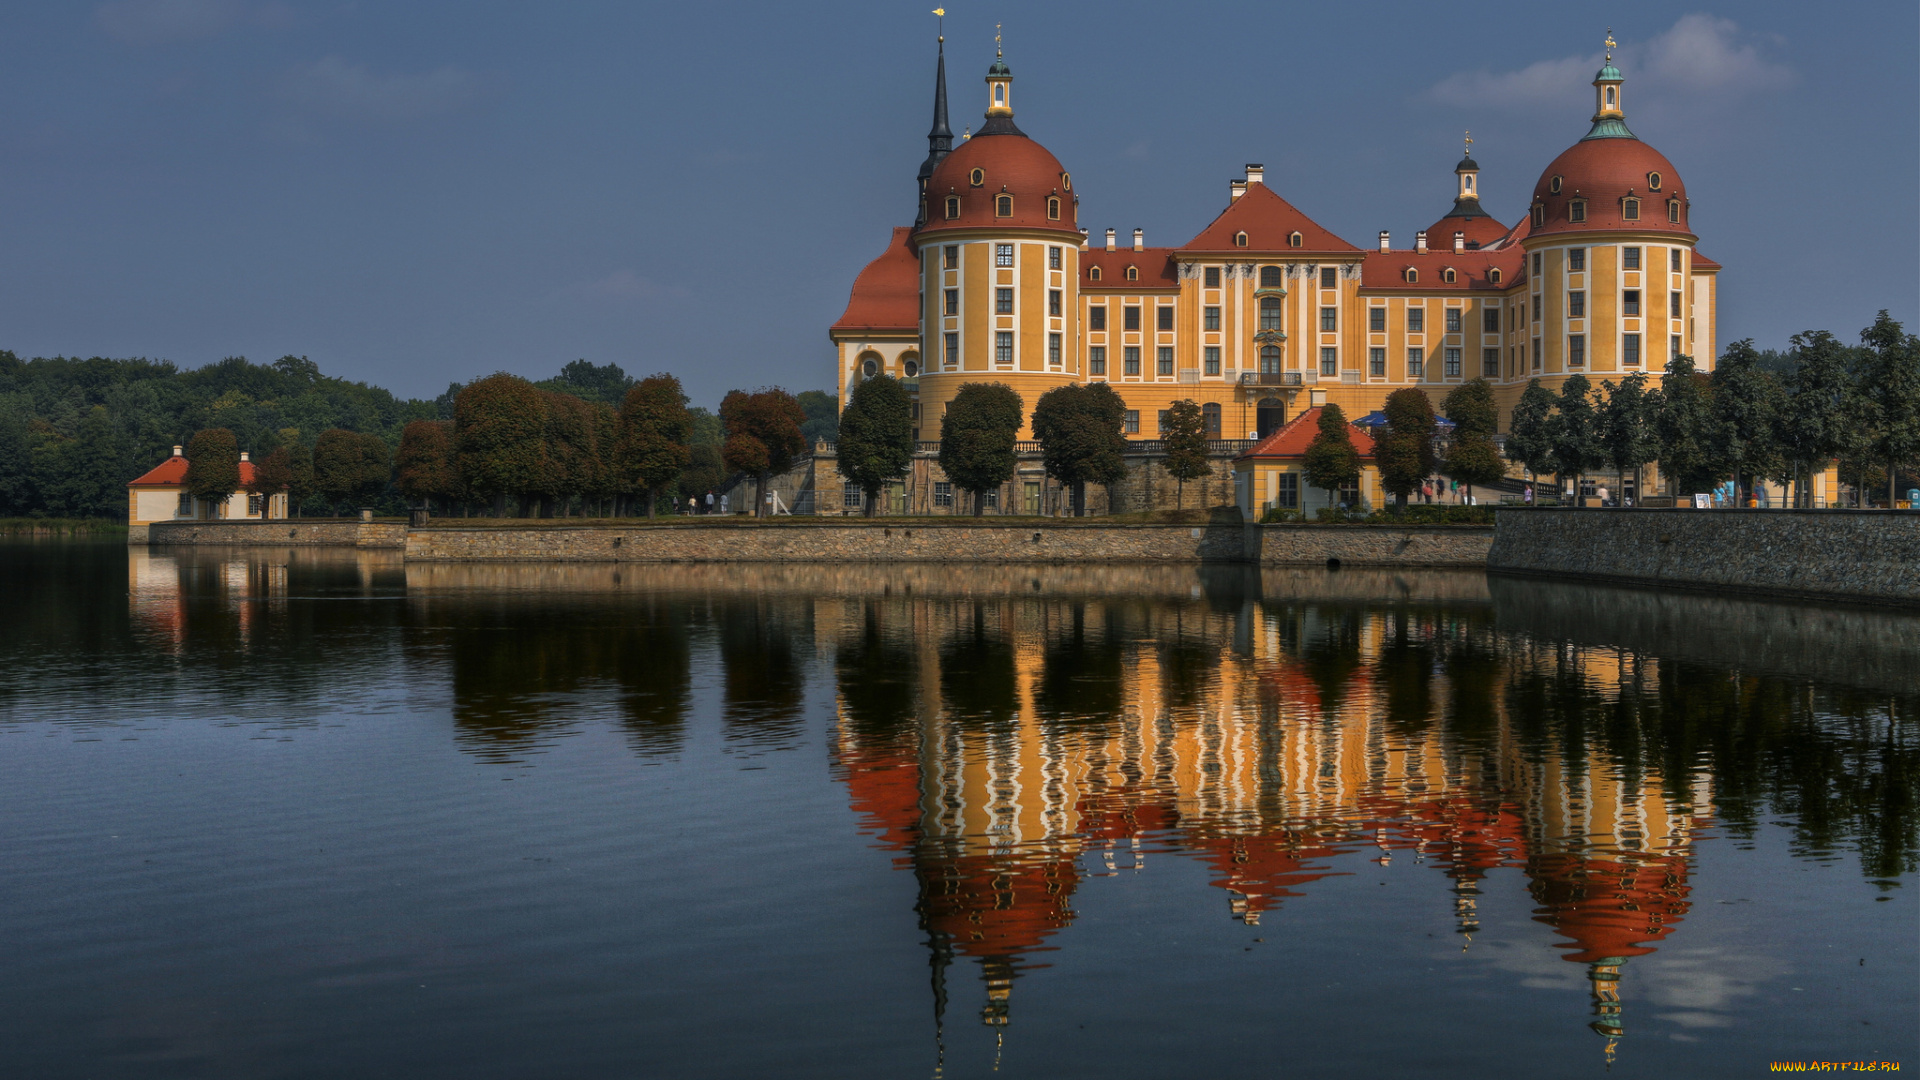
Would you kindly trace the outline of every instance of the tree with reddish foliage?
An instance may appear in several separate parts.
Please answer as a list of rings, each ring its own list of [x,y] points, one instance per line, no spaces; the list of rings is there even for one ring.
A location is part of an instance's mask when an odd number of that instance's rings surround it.
[[[653,516],[661,489],[678,477],[691,461],[692,424],[687,398],[677,377],[660,372],[638,382],[625,394],[618,416],[617,472],[621,492],[645,492],[645,515]]]
[[[226,502],[240,487],[237,441],[232,431],[225,428],[200,430],[189,440],[186,450],[188,465],[184,479],[185,488],[195,500],[209,504],[209,518],[217,518]]]
[[[572,498],[587,493],[598,485],[600,467],[594,412],[587,402],[575,395],[543,391],[546,398],[545,453],[546,465],[537,487],[542,499],[541,517],[553,517],[557,506],[560,516],[567,516]]]
[[[807,441],[801,429],[807,418],[794,396],[779,388],[772,387],[752,392],[732,391],[721,401],[720,414],[725,434],[722,449],[723,460],[730,469],[755,475],[756,481],[756,516],[766,516],[766,487],[771,476],[786,471],[797,457],[807,449]]]
[[[547,467],[546,426],[547,397],[529,381],[502,372],[466,386],[456,397],[454,407],[454,445],[457,472],[475,493],[492,499],[495,515],[505,517],[509,496],[530,500],[541,488]]]
[[[266,502],[263,506],[263,517],[270,516],[270,501],[273,495],[286,493],[291,504],[291,490],[295,482],[293,458],[287,447],[282,445],[276,447],[260,460],[254,463],[253,478],[247,489],[250,494],[261,496]]]
[[[431,500],[437,497],[450,501],[457,497],[459,490],[453,450],[453,427],[451,421],[415,420],[403,429],[395,463],[394,487],[409,501],[421,503],[431,510]]]

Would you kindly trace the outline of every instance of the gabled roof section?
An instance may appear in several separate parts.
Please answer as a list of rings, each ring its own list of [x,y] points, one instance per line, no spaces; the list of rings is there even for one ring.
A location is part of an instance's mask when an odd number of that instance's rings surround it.
[[[1302,458],[1318,434],[1318,425],[1324,407],[1313,407],[1303,412],[1243,453],[1240,459],[1281,458]],[[1348,434],[1361,459],[1371,459],[1375,442],[1368,433],[1349,423]]]
[[[1695,249],[1692,254],[1691,263],[1693,269],[1719,271],[1723,266]]]
[[[1127,246],[1110,251],[1103,248],[1091,248],[1080,253],[1081,290],[1086,291],[1103,291],[1116,292],[1169,289],[1177,290],[1179,286],[1174,249],[1163,247],[1144,248],[1137,251]],[[1139,270],[1138,281],[1127,281],[1125,272],[1129,265]],[[1099,280],[1093,280],[1090,273],[1095,266],[1100,269]]]
[[[159,465],[129,483],[128,487],[145,486],[184,486],[188,460],[183,456],[171,456]],[[240,489],[244,490],[254,481],[254,464],[250,461],[238,462]]]
[[[910,243],[912,227],[894,227],[889,247],[862,270],[853,284],[848,305],[840,319],[830,328],[830,332],[901,331],[917,334],[919,329],[919,260]]]
[[[1184,252],[1272,253],[1276,252],[1335,253],[1350,254],[1360,250],[1315,222],[1261,182],[1247,183],[1245,194],[1233,200],[1218,217],[1190,242],[1176,250]],[[1291,247],[1290,236],[1297,231],[1303,239],[1299,248]],[[1248,236],[1244,247],[1235,244],[1235,235],[1243,230]]]
[[[1451,250],[1431,250],[1425,254],[1402,250],[1369,252],[1362,263],[1362,291],[1398,291],[1412,293],[1458,293],[1474,291],[1506,292],[1524,280],[1525,254],[1517,245],[1493,250],[1483,249],[1455,253]],[[1419,270],[1418,282],[1407,282],[1405,272],[1409,267]],[[1499,283],[1491,282],[1488,271],[1496,268],[1501,271]],[[1445,282],[1443,271],[1449,268],[1455,271],[1455,282]]]

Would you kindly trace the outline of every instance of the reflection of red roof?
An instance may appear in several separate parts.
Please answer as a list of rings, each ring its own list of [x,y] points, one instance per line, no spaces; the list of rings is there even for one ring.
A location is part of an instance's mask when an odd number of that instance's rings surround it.
[[[167,460],[129,483],[128,487],[145,486],[183,486],[189,462],[184,456],[170,456]],[[240,487],[244,489],[254,481],[254,467],[251,461],[240,461],[239,470]]]
[[[897,851],[905,850],[913,845],[920,819],[920,769],[909,753],[890,754],[885,751],[862,751],[842,759],[850,806],[860,819],[862,827],[880,834],[882,847]]]
[[[1319,419],[1323,411],[1323,407],[1314,407],[1305,411],[1245,452],[1241,458],[1287,458],[1302,457],[1317,434]],[[1364,461],[1372,456],[1373,440],[1366,432],[1349,424],[1349,437],[1360,456]]]
[[[926,928],[949,935],[957,952],[976,957],[1015,957],[1042,947],[1048,937],[1069,925],[1074,915],[1068,903],[1077,886],[1079,874],[1073,855],[1055,856],[1033,861],[996,856],[967,855],[947,857],[924,851],[914,859],[923,884],[922,914]]]
[[[1562,854],[1536,857],[1526,867],[1534,896],[1541,904],[1533,916],[1571,940],[1565,960],[1587,964],[1609,957],[1629,957],[1655,952],[1651,943],[1663,939],[1690,910],[1687,860],[1682,857],[1654,858],[1644,862],[1613,861]]]
[[[1497,250],[1452,251],[1450,235],[1444,250],[1430,242],[1430,251],[1423,255],[1413,251],[1369,252],[1363,261],[1362,288],[1368,290],[1397,290],[1416,293],[1461,292],[1472,290],[1505,291],[1521,281],[1526,255],[1517,244]],[[1405,274],[1408,267],[1419,270],[1417,282],[1407,282]],[[1497,284],[1489,281],[1488,270],[1500,269],[1501,279]],[[1443,271],[1449,268],[1456,270],[1456,281],[1447,283]]]
[[[910,243],[911,227],[894,227],[889,247],[863,269],[854,282],[846,310],[831,329],[835,331],[883,330],[917,332],[919,325],[919,263]]]
[[[1217,218],[1180,250],[1197,252],[1283,252],[1287,251],[1352,253],[1360,250],[1319,225],[1262,183],[1247,184],[1246,193],[1233,201]],[[1291,248],[1290,235],[1297,230],[1303,238],[1299,248]],[[1235,245],[1235,235],[1242,231],[1248,233],[1245,247]]]
[[[1172,248],[1152,247],[1138,251],[1127,247],[1109,251],[1101,247],[1081,251],[1080,258],[1083,291],[1135,291],[1165,289],[1178,290],[1177,270]],[[1130,266],[1139,268],[1138,281],[1127,281],[1125,271]],[[1090,271],[1094,266],[1100,269],[1099,280],[1092,280]]]
[[[1276,909],[1280,899],[1304,895],[1295,889],[1328,876],[1347,876],[1347,872],[1329,870],[1323,862],[1341,853],[1340,848],[1327,846],[1311,833],[1284,831],[1269,835],[1189,835],[1188,842],[1201,850],[1203,859],[1220,875],[1208,883],[1243,896],[1244,908],[1236,900],[1234,913],[1249,922],[1258,922],[1261,913]]]

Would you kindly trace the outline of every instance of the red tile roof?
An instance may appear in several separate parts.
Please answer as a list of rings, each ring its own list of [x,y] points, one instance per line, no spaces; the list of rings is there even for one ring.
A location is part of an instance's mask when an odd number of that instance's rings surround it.
[[[1689,235],[1683,182],[1669,160],[1652,147],[1635,138],[1582,139],[1560,155],[1542,173],[1533,192],[1533,203],[1545,206],[1545,223],[1538,231],[1544,233],[1582,233],[1614,230]],[[1622,199],[1631,194],[1642,201],[1640,217],[1630,221],[1623,218]],[[1570,205],[1575,198],[1586,202],[1586,221],[1570,221]],[[1668,221],[1667,201],[1682,200],[1682,222]],[[1661,189],[1651,190],[1651,182],[1653,173],[1661,174]],[[1560,192],[1554,194],[1551,180],[1561,177]]]
[[[1464,232],[1464,242],[1479,248],[1489,246],[1505,237],[1509,231],[1508,227],[1501,224],[1495,219],[1483,213],[1476,213],[1470,216],[1456,216],[1452,214],[1437,221],[1427,228],[1430,248],[1452,250],[1454,231]]]
[[[1350,253],[1360,250],[1319,225],[1262,183],[1248,183],[1246,193],[1233,201],[1212,223],[1179,250],[1185,252],[1225,252],[1248,253],[1267,252]],[[1237,246],[1233,239],[1239,231],[1247,232],[1248,240],[1246,247]],[[1295,230],[1302,234],[1300,248],[1292,248],[1288,239]]]
[[[129,483],[128,487],[143,486],[183,486],[189,461],[183,456],[171,456],[159,465]],[[254,467],[251,461],[241,461],[239,465],[240,487],[245,488],[254,480]]]
[[[927,187],[927,220],[922,232],[937,232],[955,229],[1010,228],[1055,230],[1077,238],[1077,209],[1068,174],[1050,151],[1023,134],[978,134],[954,147],[929,177]],[[997,216],[996,198],[1003,193],[1013,197],[1012,217]],[[946,218],[946,200],[951,196],[960,199],[960,217]],[[1047,217],[1047,199],[1060,199],[1059,218]],[[972,173],[977,169],[982,174],[979,186],[972,184]]]
[[[1722,266],[1715,261],[1707,257],[1696,249],[1693,253],[1691,261],[1693,268],[1700,269],[1721,270]]]
[[[1410,251],[1369,252],[1363,261],[1362,290],[1394,290],[1419,293],[1450,293],[1509,289],[1523,280],[1526,253],[1517,245],[1496,250],[1479,250],[1456,253],[1451,250],[1431,250],[1425,255]],[[1405,272],[1409,267],[1419,269],[1418,282],[1405,281]],[[1501,271],[1501,281],[1496,285],[1489,280],[1488,271],[1495,268]],[[1446,283],[1443,272],[1447,267],[1456,270],[1456,282]]]
[[[1241,459],[1264,458],[1302,458],[1308,447],[1318,434],[1318,423],[1324,407],[1313,407],[1305,411],[1257,443],[1241,455]],[[1362,460],[1372,458],[1373,439],[1367,432],[1349,424],[1349,435]]]
[[[1082,251],[1080,257],[1083,290],[1127,291],[1129,290],[1178,289],[1177,266],[1173,248],[1151,247],[1136,251],[1129,246],[1110,251],[1102,247]],[[1125,271],[1130,265],[1139,269],[1139,281],[1127,281]],[[1100,280],[1092,281],[1089,270],[1097,266],[1100,270]]]
[[[913,231],[910,227],[894,227],[889,247],[862,270],[853,284],[848,305],[840,319],[831,327],[831,331],[907,331],[917,333],[919,328],[919,260],[909,240]]]

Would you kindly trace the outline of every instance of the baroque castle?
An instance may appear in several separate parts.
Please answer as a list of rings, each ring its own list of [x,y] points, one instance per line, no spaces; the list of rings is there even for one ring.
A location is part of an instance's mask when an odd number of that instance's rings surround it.
[[[1456,166],[1453,205],[1407,247],[1395,248],[1383,230],[1375,247],[1359,247],[1315,222],[1278,193],[1258,163],[1230,183],[1227,205],[1196,237],[1176,247],[1145,247],[1143,236],[1089,238],[1072,172],[1014,123],[1012,71],[999,54],[987,72],[985,123],[955,146],[948,119],[942,37],[928,154],[918,174],[918,214],[858,276],[845,312],[830,330],[841,402],[861,379],[883,373],[904,379],[913,394],[920,440],[937,440],[944,408],[965,381],[999,381],[1015,388],[1030,408],[1044,391],[1065,383],[1106,381],[1127,401],[1129,438],[1158,439],[1160,415],[1177,399],[1197,401],[1214,440],[1261,439],[1316,404],[1338,403],[1351,418],[1377,410],[1396,389],[1419,386],[1439,404],[1454,385],[1481,376],[1494,386],[1503,430],[1522,389],[1536,377],[1551,390],[1577,372],[1599,381],[1642,371],[1657,376],[1674,354],[1688,354],[1708,371],[1715,355],[1716,264],[1696,250],[1688,189],[1674,165],[1626,126],[1622,76],[1610,54],[1594,78],[1595,108],[1589,131],[1542,170],[1524,217],[1509,226],[1489,214],[1479,200],[1479,167],[1469,152]]]

